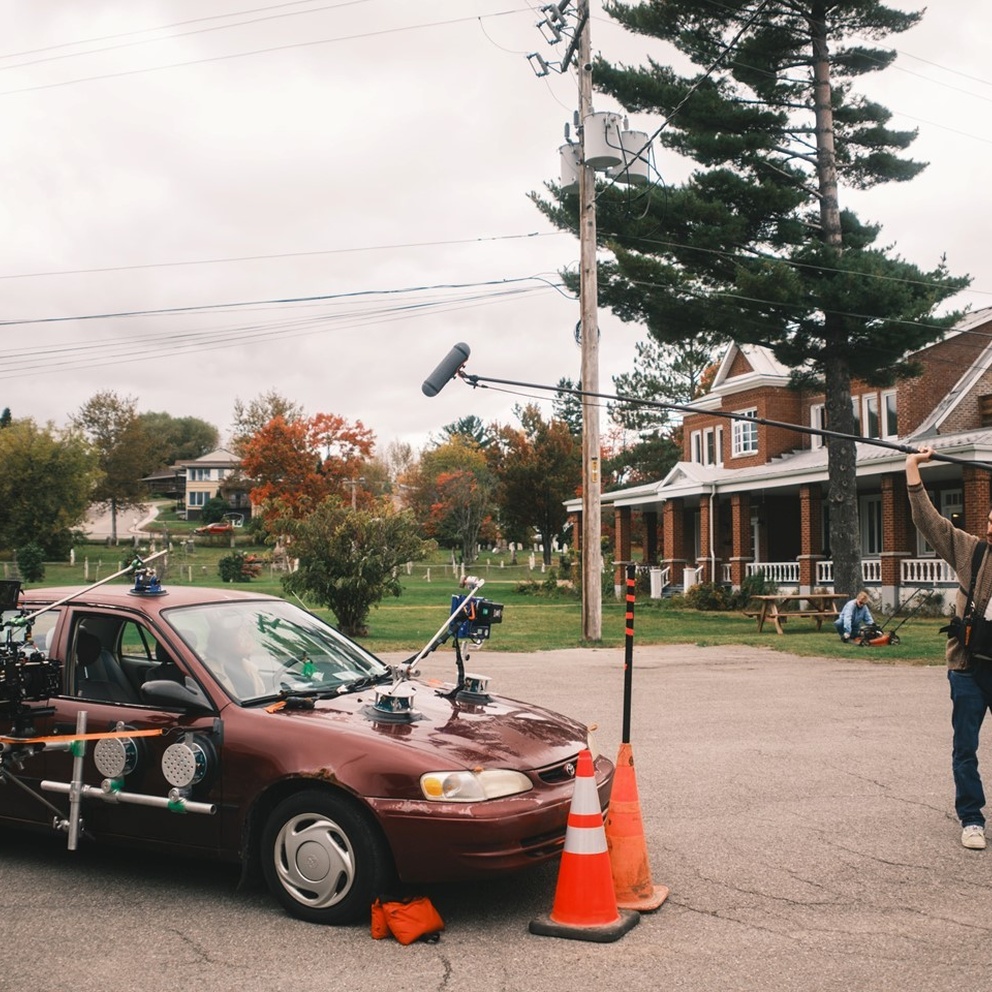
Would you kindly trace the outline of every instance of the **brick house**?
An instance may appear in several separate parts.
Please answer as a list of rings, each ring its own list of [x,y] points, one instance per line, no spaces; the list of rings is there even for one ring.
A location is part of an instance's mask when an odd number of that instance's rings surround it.
[[[683,459],[659,482],[602,494],[603,512],[614,512],[617,561],[631,561],[631,531],[635,513],[642,518],[645,562],[656,566],[652,595],[664,584],[684,588],[696,582],[713,581],[738,587],[747,574],[760,569],[783,590],[833,589],[827,513],[827,439],[765,424],[717,416],[718,411],[816,428],[824,428],[824,394],[788,388],[789,372],[763,347],[734,344],[725,352],[711,390],[685,414]],[[983,535],[991,501],[992,473],[983,465],[992,459],[992,306],[967,316],[937,343],[916,353],[923,373],[884,390],[853,380],[852,397],[860,436],[916,447],[926,443],[969,464],[934,462],[923,474],[936,507],[960,526]],[[904,452],[861,442],[857,446],[857,480],[864,583],[888,608],[922,586],[946,592],[958,579],[917,534],[909,516],[904,477]],[[568,503],[580,535],[581,500]]]

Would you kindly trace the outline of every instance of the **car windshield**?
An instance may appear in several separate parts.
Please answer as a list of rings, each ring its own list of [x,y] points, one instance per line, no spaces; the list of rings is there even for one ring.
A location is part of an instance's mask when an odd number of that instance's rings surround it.
[[[294,692],[333,693],[360,681],[367,684],[389,674],[387,666],[317,617],[287,602],[271,600],[214,603],[191,607],[179,607],[163,611],[163,616],[235,700],[245,702]]]

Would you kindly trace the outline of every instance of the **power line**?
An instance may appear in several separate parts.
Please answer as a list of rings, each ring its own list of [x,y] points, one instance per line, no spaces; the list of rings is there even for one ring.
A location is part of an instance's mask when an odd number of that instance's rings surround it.
[[[384,290],[365,290],[342,293],[289,297],[151,309],[147,309],[6,320],[0,321],[0,327],[59,323],[129,317],[189,313],[224,310],[235,308],[331,301],[352,298],[395,295],[430,290],[475,288],[479,287],[507,285],[538,280],[554,288],[559,288],[539,275],[477,282],[440,284]]]
[[[385,36],[410,31],[422,30],[477,21],[482,17],[495,18],[524,12],[527,8],[517,8],[484,15],[477,15],[384,29],[333,38],[315,39],[220,55],[160,65],[100,74],[0,91],[0,97],[64,87],[78,83],[120,78],[151,72],[237,59],[257,55],[288,51],[317,46]]]
[[[520,234],[485,236],[474,238],[454,239],[420,242],[413,242],[281,253],[142,263],[127,265],[0,274],[0,280],[87,274],[93,274],[173,267],[222,264],[239,262],[311,257],[340,254],[471,244],[560,236],[568,232],[555,231],[551,232],[529,232]]]
[[[47,57],[0,67],[0,71],[30,66],[63,59],[79,57],[164,41],[182,37],[256,23],[261,21],[321,12],[366,3],[371,0],[346,0],[336,4],[273,15],[266,17],[217,25],[206,28],[153,38],[135,40],[128,43]],[[76,46],[134,37],[139,35],[165,31],[173,28],[273,10],[277,10],[315,2],[317,0],[293,0],[293,2],[197,18],[146,28],[57,44],[36,49],[0,55],[0,60],[42,54]]]

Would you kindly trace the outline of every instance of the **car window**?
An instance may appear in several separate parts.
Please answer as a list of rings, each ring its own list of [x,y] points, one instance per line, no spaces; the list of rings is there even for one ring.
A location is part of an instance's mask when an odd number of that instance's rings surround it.
[[[384,676],[389,670],[383,663],[320,619],[286,602],[273,600],[206,604],[201,606],[175,608],[164,611],[162,616],[197,655],[231,697],[239,701],[247,701],[294,689],[332,689],[360,678]]]

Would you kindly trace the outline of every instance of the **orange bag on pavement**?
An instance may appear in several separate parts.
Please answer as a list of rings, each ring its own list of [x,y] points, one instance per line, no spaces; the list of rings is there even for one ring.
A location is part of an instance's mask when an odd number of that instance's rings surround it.
[[[375,939],[382,939],[390,935],[390,931],[381,900],[377,898],[373,903],[371,909],[371,936]]]
[[[408,899],[384,900],[378,899],[373,903],[371,929],[373,938],[378,939],[391,933],[400,944],[407,945],[419,940],[427,942],[437,942],[445,925],[439,913],[427,897],[413,897]]]

